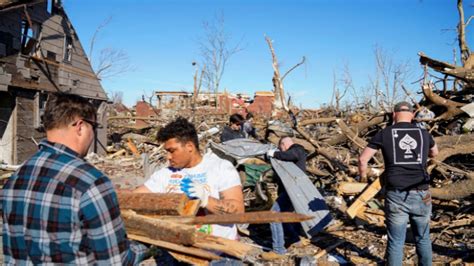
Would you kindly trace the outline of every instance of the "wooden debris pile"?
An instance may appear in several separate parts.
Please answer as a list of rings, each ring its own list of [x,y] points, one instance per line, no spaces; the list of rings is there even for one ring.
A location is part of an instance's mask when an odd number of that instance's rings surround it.
[[[118,197],[129,238],[168,250],[171,255],[178,260],[193,264],[207,265],[208,261],[220,259],[219,253],[227,254],[248,262],[255,262],[263,251],[259,246],[206,234],[197,230],[196,225],[209,224],[238,224],[246,223],[259,224],[279,221],[284,222],[299,222],[312,218],[304,215],[292,213],[258,212],[239,214],[196,216],[199,204],[199,200],[190,200],[183,194],[171,194],[149,193],[137,194],[119,190]]]
[[[474,70],[472,62],[474,58],[472,54],[463,67],[457,67],[434,60],[420,54],[420,62],[446,75],[441,90],[432,82],[423,82],[421,88],[424,98],[418,102],[412,100],[417,110],[417,117],[415,121],[420,127],[424,127],[432,133],[440,149],[440,154],[429,162],[428,171],[432,178],[433,216],[432,222],[433,230],[432,236],[436,261],[445,262],[462,260],[468,257],[474,246],[472,226],[474,222],[472,214],[474,186],[474,164],[472,164],[474,153],[473,115]],[[314,183],[326,192],[327,198],[344,223],[340,225],[340,230],[345,231],[345,225],[352,224],[347,218],[355,219],[356,225],[364,225],[364,229],[370,232],[384,232],[378,229],[384,227],[383,196],[379,192],[382,187],[378,178],[383,171],[383,159],[379,153],[371,162],[367,181],[358,177],[358,157],[370,138],[379,130],[391,123],[391,114],[381,106],[372,106],[370,102],[362,108],[350,108],[343,111],[329,108],[310,113],[303,110],[296,114],[296,122],[294,110],[289,111],[286,122],[277,127],[268,126],[269,140],[275,143],[281,136],[290,136],[305,147],[310,154],[308,163],[310,172],[315,176]],[[383,258],[375,257],[360,249],[361,245],[371,249],[366,243],[381,243],[375,239],[369,242],[358,242],[355,246],[340,245],[357,253],[374,262],[382,261]],[[413,258],[414,250],[413,245],[409,250],[406,262],[414,262]],[[353,255],[344,256],[345,260],[355,263],[368,263],[359,260],[353,261]],[[455,89],[448,88],[448,78],[454,78]],[[375,253],[383,254],[385,240]],[[347,238],[350,234],[344,233],[338,236]],[[430,75],[427,69],[425,79]],[[429,117],[419,115],[430,113]],[[449,238],[445,231],[450,231]],[[407,97],[412,99],[411,95],[407,93]]]
[[[318,257],[320,261],[338,254],[346,261],[355,263],[382,262],[386,243],[384,227],[383,197],[379,191],[381,187],[377,179],[383,171],[383,158],[378,154],[370,165],[368,180],[359,180],[357,170],[358,156],[369,140],[376,132],[391,122],[389,112],[383,111],[374,112],[375,106],[371,108],[339,111],[329,108],[318,110],[302,110],[296,113],[296,126],[292,117],[283,113],[278,120],[271,122],[258,117],[255,123],[260,139],[277,144],[281,137],[290,136],[309,152],[308,172],[314,183],[326,197],[328,204],[332,206],[332,211],[337,220],[329,230],[312,240],[311,251],[301,253],[302,248],[290,249],[290,256],[295,258],[302,257],[330,248],[328,254]],[[430,130],[440,148],[440,155],[429,162],[429,171],[432,177],[433,196],[434,200],[432,234],[435,261],[447,262],[465,257],[474,245],[472,234],[472,195],[474,134],[452,127],[453,120],[461,128],[469,119],[469,114],[463,111],[457,113],[450,118],[442,116],[445,112],[428,98],[426,86],[422,86],[425,99],[417,103],[419,110],[426,108],[436,114],[432,119],[419,120]],[[90,157],[94,164],[114,180],[118,188],[125,189],[140,185],[155,169],[166,165],[166,152],[155,142],[156,130],[167,122],[164,120],[157,120],[157,126],[144,130],[133,130],[123,135],[120,141],[120,147],[109,148],[113,152],[106,157]],[[268,210],[276,196],[277,185],[269,174],[259,186],[248,186],[244,188],[247,210]],[[218,142],[219,132],[228,120],[224,116],[204,116],[194,120],[200,136],[200,144],[203,149],[209,141]],[[251,235],[242,239],[255,243],[249,238],[260,238],[265,239],[260,244],[271,248],[270,233],[266,225],[252,225],[247,231]],[[414,261],[414,245],[407,245],[410,256],[406,262]],[[458,101],[465,107],[472,94],[465,94],[464,98]],[[219,126],[219,131],[209,134],[205,134],[215,126]],[[252,235],[256,228],[261,236]],[[440,94],[440,90],[432,90],[436,95]],[[343,243],[333,247],[334,241]],[[257,158],[258,163],[265,163],[261,158]],[[362,234],[364,241],[358,240]]]

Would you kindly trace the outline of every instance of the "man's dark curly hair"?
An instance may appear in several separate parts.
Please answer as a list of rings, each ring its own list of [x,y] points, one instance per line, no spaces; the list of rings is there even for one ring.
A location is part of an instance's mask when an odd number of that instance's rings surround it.
[[[189,141],[193,143],[199,151],[199,145],[197,133],[195,128],[193,124],[186,119],[182,117],[178,117],[176,120],[169,123],[164,127],[160,129],[157,135],[157,140],[160,142],[165,142],[170,139],[175,138],[181,143],[183,144]]]
[[[243,124],[245,119],[244,118],[243,116],[237,113],[233,114],[232,114],[229,119],[230,124],[236,124],[241,125]]]

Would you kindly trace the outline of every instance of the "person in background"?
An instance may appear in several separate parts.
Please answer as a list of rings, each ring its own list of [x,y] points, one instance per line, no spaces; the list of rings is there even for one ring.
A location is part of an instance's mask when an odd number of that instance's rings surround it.
[[[229,125],[224,127],[223,131],[220,138],[221,142],[224,142],[229,140],[241,138],[245,138],[245,136],[242,130],[242,124],[244,123],[244,119],[242,115],[235,113],[237,114],[232,114],[229,119]]]
[[[128,240],[118,204],[118,200],[111,181],[102,173],[83,159],[93,141],[96,129],[99,125],[96,121],[96,109],[88,100],[80,96],[71,94],[57,94],[49,96],[43,117],[43,121],[47,139],[40,142],[38,151],[19,168],[7,181],[2,190],[3,218],[3,243],[4,261],[6,265],[36,265],[41,264],[56,265],[135,265],[143,259],[147,247]]]
[[[272,157],[284,161],[294,162],[302,171],[306,172],[306,161],[307,155],[304,147],[298,144],[294,143],[290,137],[282,137],[279,142],[279,147],[280,151],[271,149],[267,153],[267,157]],[[285,233],[287,234],[290,240],[287,244],[290,244],[299,241],[299,233],[297,227],[293,224],[271,223],[270,226],[272,234],[272,242],[273,252],[280,254],[286,254],[285,241]],[[294,208],[288,194],[284,188],[283,184],[279,181],[278,186],[279,195],[271,209],[272,211],[281,212],[293,212]],[[283,228],[285,225],[285,231]]]
[[[253,137],[253,138],[258,140],[258,137],[256,133],[256,129],[253,125],[253,114],[250,112],[248,112],[246,116],[246,119],[244,123],[243,122],[242,130],[246,138]]]
[[[412,231],[414,236],[419,265],[432,265],[432,251],[429,226],[432,206],[429,188],[429,176],[426,170],[427,157],[435,157],[438,153],[438,148],[429,132],[411,123],[414,117],[412,105],[407,102],[399,102],[394,107],[393,118],[394,124],[378,132],[370,141],[359,158],[359,173],[362,178],[367,178],[368,161],[374,156],[378,149],[382,150],[385,165],[384,180],[384,185],[386,189],[385,202],[385,213],[388,241],[385,255],[388,265],[402,265],[403,259],[403,247],[405,242],[407,222],[410,221]]]
[[[188,197],[200,200],[200,214],[206,215],[211,214],[243,213],[245,211],[242,188],[238,172],[230,162],[220,158],[212,152],[201,156],[196,130],[194,126],[184,118],[179,118],[168,124],[158,132],[158,141],[164,143],[164,147],[167,152],[167,158],[169,162],[169,166],[161,169],[156,172],[141,186],[134,190],[135,193],[185,193]],[[236,225],[232,224],[226,225],[214,224],[210,225],[202,225],[198,231],[233,240],[238,238]],[[223,258],[228,261],[236,262],[230,258]]]

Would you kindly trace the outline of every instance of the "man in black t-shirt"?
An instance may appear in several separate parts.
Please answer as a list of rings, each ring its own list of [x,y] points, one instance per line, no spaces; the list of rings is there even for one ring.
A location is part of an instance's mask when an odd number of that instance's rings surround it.
[[[388,265],[402,265],[403,257],[403,248],[405,240],[407,223],[409,219],[416,245],[416,249],[420,265],[432,265],[432,252],[429,231],[429,227],[431,212],[431,196],[429,190],[429,176],[426,171],[427,157],[435,157],[438,153],[438,148],[429,132],[410,123],[414,116],[412,107],[407,101],[395,104],[393,116],[394,124],[380,131],[372,138],[359,158],[359,173],[362,178],[366,178],[368,161],[374,156],[378,149],[382,150],[385,167],[384,175],[386,192],[385,205],[385,211],[388,239],[386,257]]]

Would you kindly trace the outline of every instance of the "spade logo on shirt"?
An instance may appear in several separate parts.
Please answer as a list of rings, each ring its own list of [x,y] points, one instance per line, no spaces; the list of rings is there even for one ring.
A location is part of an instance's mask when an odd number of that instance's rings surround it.
[[[394,164],[420,164],[422,161],[423,144],[422,133],[418,128],[401,128],[396,129],[392,129],[393,150]]]
[[[399,147],[404,150],[405,150],[405,154],[412,154],[412,151],[410,150],[416,149],[417,145],[417,143],[415,139],[410,136],[411,135],[406,134],[399,142]]]

